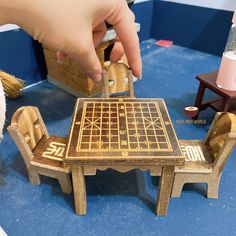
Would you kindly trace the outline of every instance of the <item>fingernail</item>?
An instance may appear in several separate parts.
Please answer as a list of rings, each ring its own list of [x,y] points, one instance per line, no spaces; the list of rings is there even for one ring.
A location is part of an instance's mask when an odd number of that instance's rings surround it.
[[[97,87],[99,87],[103,84],[101,80],[100,82],[96,82],[95,85]]]
[[[57,59],[57,63],[62,64],[63,64],[63,60]]]
[[[142,76],[138,77],[137,76],[138,80],[142,80]]]
[[[95,74],[90,77],[97,83],[101,82],[102,78],[102,75],[100,74]]]

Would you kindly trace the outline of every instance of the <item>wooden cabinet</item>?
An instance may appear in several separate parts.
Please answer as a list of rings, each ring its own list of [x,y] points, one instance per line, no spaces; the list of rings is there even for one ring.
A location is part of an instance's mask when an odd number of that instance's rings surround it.
[[[96,85],[85,73],[76,60],[69,58],[65,59],[64,63],[58,63],[56,56],[56,51],[44,45],[43,47],[45,59],[47,67],[48,73],[48,81],[53,84],[59,87],[77,97],[92,97],[97,96],[101,93],[103,89],[103,85]],[[97,55],[103,67],[104,65],[104,49],[105,48],[101,47],[97,50]]]

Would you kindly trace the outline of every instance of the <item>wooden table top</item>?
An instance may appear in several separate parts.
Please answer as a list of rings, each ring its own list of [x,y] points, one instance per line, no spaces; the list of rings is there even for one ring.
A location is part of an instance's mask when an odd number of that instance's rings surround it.
[[[78,99],[75,108],[65,158],[65,162],[71,164],[75,163],[82,164],[106,164],[110,163],[117,164],[123,164],[127,163],[132,164],[136,163],[143,164],[156,164],[160,163],[168,165],[182,165],[184,161],[176,135],[164,101],[161,99],[143,99],[115,98],[113,99]]]
[[[216,83],[216,82],[218,75],[218,71],[215,71],[207,73],[197,75],[196,78],[197,79],[207,87],[213,91],[223,96],[223,97],[236,98],[236,93],[235,91],[231,91],[219,88]]]

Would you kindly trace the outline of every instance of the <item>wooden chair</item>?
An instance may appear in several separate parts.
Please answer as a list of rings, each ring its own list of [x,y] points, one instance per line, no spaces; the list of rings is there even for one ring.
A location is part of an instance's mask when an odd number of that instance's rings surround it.
[[[116,62],[118,63],[111,63],[108,67],[107,65],[107,70],[105,74],[104,75],[104,97],[106,98],[110,98],[111,96],[116,97],[121,97],[134,98],[133,79],[132,71],[131,71],[127,65],[121,62]]]
[[[21,153],[28,171],[29,179],[30,183],[36,185],[40,185],[40,175],[43,175],[55,178],[59,181],[61,188],[64,193],[70,193],[72,189],[69,173],[70,175],[70,168],[63,164],[63,160],[66,144],[66,139],[61,137],[53,136],[49,136],[49,135],[42,118],[37,107],[27,106],[18,109],[14,114],[12,118],[11,124],[8,128],[9,132],[19,149]]]
[[[197,140],[180,140],[180,144],[185,158],[185,162],[184,166],[175,169],[175,173],[174,182],[172,190],[172,197],[179,197],[181,193],[184,183],[207,183],[207,198],[218,198],[218,190],[222,172],[225,164],[232,151],[236,144],[236,116],[231,113],[217,113],[214,120],[208,133],[205,141]]]

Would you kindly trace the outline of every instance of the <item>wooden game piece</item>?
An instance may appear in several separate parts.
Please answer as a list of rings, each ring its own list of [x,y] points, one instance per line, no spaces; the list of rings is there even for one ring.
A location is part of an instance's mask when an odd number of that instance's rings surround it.
[[[121,97],[134,98],[133,79],[132,71],[131,71],[127,65],[121,62],[116,62],[118,63],[112,63],[108,66],[105,65],[106,70],[107,70],[104,75],[104,89],[105,97],[108,98],[112,95],[112,96]]]
[[[184,183],[207,183],[207,198],[218,198],[218,192],[221,175],[225,164],[231,153],[236,144],[236,116],[231,113],[217,113],[215,118],[209,131],[206,138],[205,142],[201,140],[180,140],[180,144],[182,147],[183,153],[185,156],[185,165],[181,167],[175,167],[175,175],[173,187],[172,192],[172,197],[179,197],[181,193]]]
[[[70,173],[70,167],[66,166],[63,162],[66,144],[66,139],[61,137],[53,136],[49,136],[46,127],[40,114],[38,108],[29,106],[19,108],[14,114],[12,118],[11,124],[8,128],[9,132],[19,149],[24,160],[27,170],[28,170],[29,180],[32,184],[36,185],[40,185],[40,175],[43,175],[55,178],[59,181],[62,191],[66,193],[70,193],[72,189],[69,175]]]
[[[157,209],[156,213],[159,215],[166,215],[173,182],[174,170],[175,166],[183,165],[184,160],[180,148],[171,120],[164,102],[162,99],[140,99],[118,98],[100,99],[79,99],[76,104],[66,153],[64,162],[71,166],[73,179],[75,204],[77,214],[85,214],[86,210],[86,196],[84,176],[91,175],[96,175],[97,170],[104,170],[111,168],[122,173],[135,169],[139,169],[143,171],[150,170],[152,176],[163,176],[160,180],[159,197],[157,201]]]

